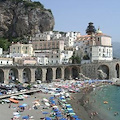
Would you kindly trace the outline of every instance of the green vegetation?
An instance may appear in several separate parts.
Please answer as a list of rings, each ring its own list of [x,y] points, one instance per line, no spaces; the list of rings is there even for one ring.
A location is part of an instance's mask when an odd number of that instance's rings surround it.
[[[81,59],[77,54],[76,57],[74,52],[73,55],[70,59],[71,61],[72,59],[72,64],[80,64],[81,63]]]
[[[4,51],[8,51],[10,44],[11,43],[7,40],[9,39],[1,38],[0,39],[0,48],[3,48]]]
[[[29,7],[34,8],[38,7],[42,9],[44,9],[44,5],[43,5],[39,2],[34,1],[36,2],[30,2],[24,1],[25,7]]]
[[[84,55],[83,58],[85,60],[89,60],[91,58],[87,55]]]

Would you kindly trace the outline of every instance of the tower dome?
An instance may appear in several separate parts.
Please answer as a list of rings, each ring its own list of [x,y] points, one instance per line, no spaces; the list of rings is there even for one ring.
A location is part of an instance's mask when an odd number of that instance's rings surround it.
[[[97,28],[99,29],[95,32],[98,34],[102,34],[102,30],[101,32],[100,28]]]

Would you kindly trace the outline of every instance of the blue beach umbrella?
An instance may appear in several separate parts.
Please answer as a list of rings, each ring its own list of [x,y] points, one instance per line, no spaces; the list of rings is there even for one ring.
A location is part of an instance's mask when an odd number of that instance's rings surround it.
[[[41,112],[44,114],[50,114],[47,112]]]
[[[77,118],[79,117],[76,115],[71,116],[76,119]]]
[[[50,114],[47,112],[43,112],[41,113],[45,114],[45,118],[47,114]]]
[[[60,118],[62,119],[58,119],[61,120],[68,120],[65,118]]]
[[[74,111],[72,110],[68,110],[69,113],[74,113]]]
[[[74,120],[82,120],[78,118],[77,118]]]
[[[62,116],[61,114],[59,114],[55,116],[59,117],[63,117]]]
[[[29,119],[29,116],[23,116],[22,119]]]
[[[51,118],[49,117],[45,117],[45,120],[51,120]]]
[[[54,112],[58,112],[59,110],[58,109],[54,109]]]

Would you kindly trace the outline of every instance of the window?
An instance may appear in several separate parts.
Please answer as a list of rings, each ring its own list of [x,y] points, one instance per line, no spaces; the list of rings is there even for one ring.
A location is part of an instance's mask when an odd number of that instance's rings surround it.
[[[98,40],[99,42],[99,37]]]

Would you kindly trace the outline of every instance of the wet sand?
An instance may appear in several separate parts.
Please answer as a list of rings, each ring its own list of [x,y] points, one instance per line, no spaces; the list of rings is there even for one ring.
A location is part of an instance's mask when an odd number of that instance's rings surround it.
[[[99,114],[96,114],[97,111],[92,107],[91,103],[89,103],[90,91],[91,93],[93,89],[89,87],[89,88],[86,89],[88,90],[81,90],[81,92],[76,94],[72,94],[72,100],[67,101],[72,105],[72,106],[77,116],[83,120],[104,120],[102,119],[101,119]]]

